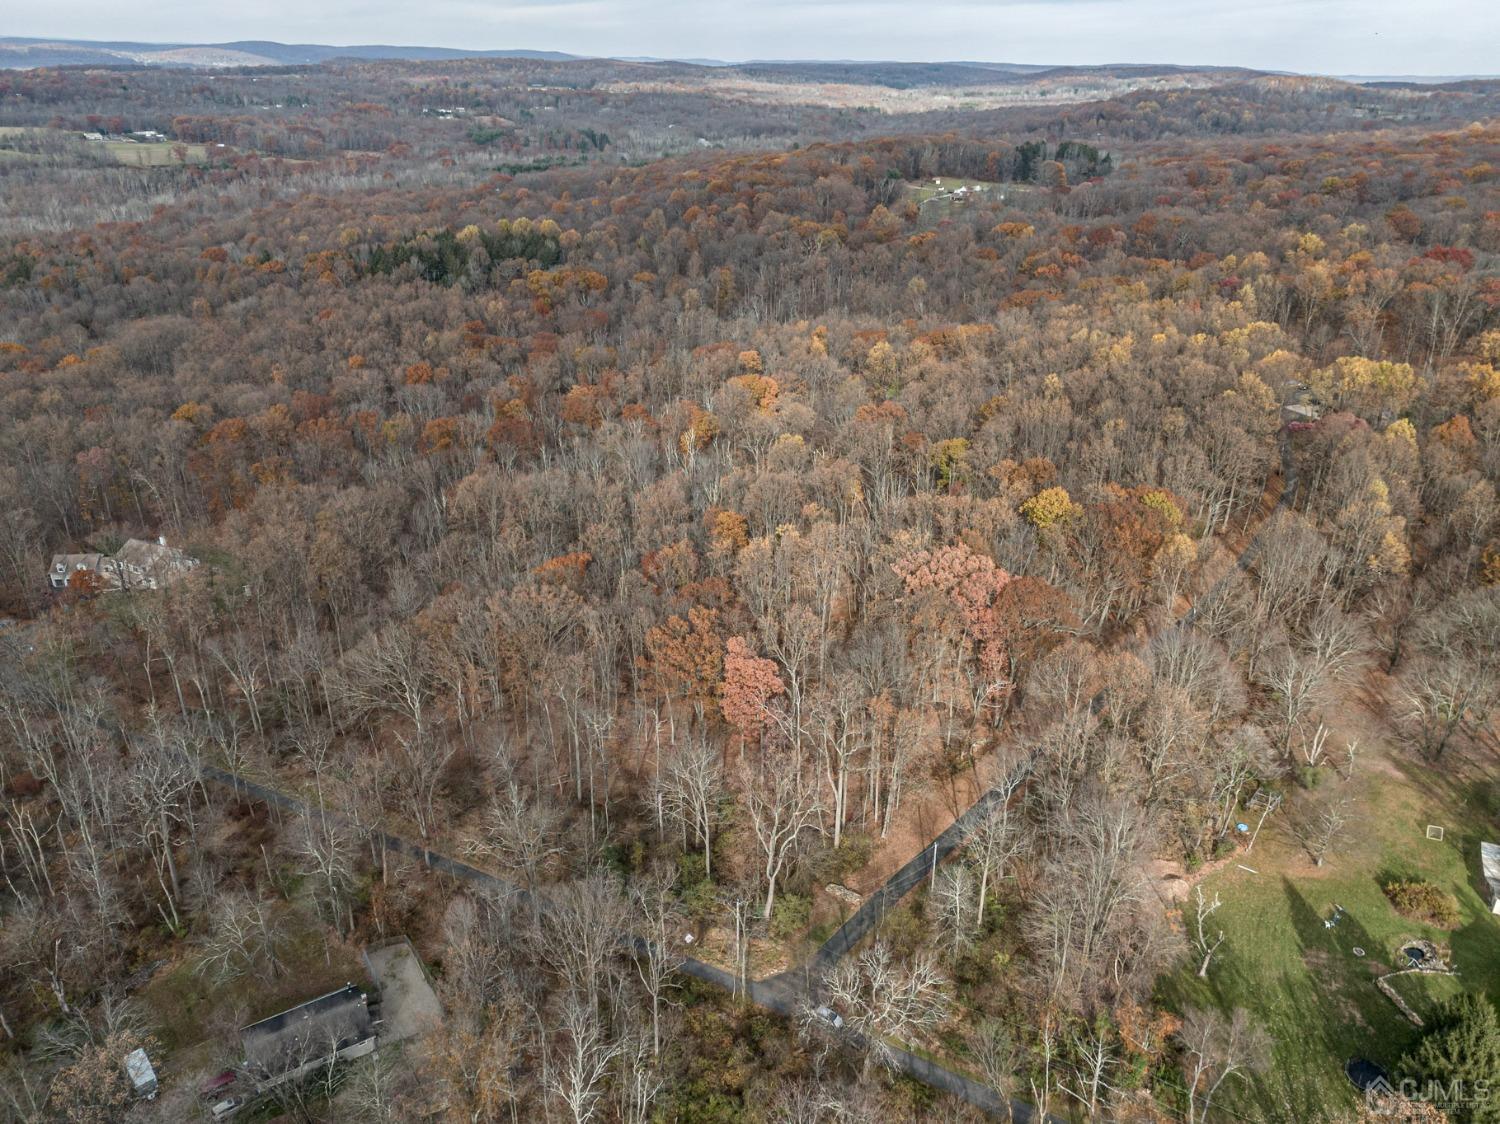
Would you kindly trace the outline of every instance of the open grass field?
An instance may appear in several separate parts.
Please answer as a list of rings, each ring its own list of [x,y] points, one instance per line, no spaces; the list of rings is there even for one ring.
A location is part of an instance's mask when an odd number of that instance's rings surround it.
[[[68,131],[57,135],[66,137],[81,145],[101,148],[119,164],[135,167],[159,167],[176,165],[180,163],[205,163],[213,157],[213,148],[203,144],[183,144],[173,141],[156,141],[140,142],[123,140],[86,141],[80,133]],[[52,132],[49,130],[26,126],[0,126],[0,142]],[[0,146],[0,159],[33,159],[35,155]]]
[[[1463,994],[1469,985],[1462,975],[1454,975],[1423,973],[1411,973],[1390,978],[1388,982],[1418,1015],[1429,1020],[1442,1004]]]
[[[1313,866],[1273,816],[1251,856],[1240,856],[1256,875],[1231,862],[1203,879],[1206,893],[1218,892],[1225,903],[1212,922],[1228,936],[1205,981],[1197,979],[1192,965],[1164,982],[1162,1000],[1179,1011],[1187,1005],[1246,1008],[1273,1037],[1275,1058],[1268,1072],[1234,1089],[1225,1107],[1252,1119],[1317,1121],[1354,1108],[1355,1092],[1342,1071],[1350,1057],[1365,1057],[1391,1069],[1421,1034],[1374,985],[1376,977],[1405,966],[1400,947],[1410,938],[1427,938],[1444,950],[1458,977],[1402,975],[1391,982],[1420,1015],[1462,990],[1479,991],[1500,1002],[1500,919],[1489,914],[1480,890],[1478,842],[1498,835],[1485,770],[1473,769],[1468,780],[1449,760],[1440,769],[1393,753],[1392,762],[1371,760],[1355,775],[1356,804],[1350,827],[1321,869]],[[1381,885],[1392,878],[1422,878],[1452,893],[1460,905],[1460,926],[1449,932],[1403,918],[1390,906]],[[1429,822],[1447,828],[1442,843],[1424,838]],[[1346,913],[1336,928],[1324,927],[1337,903]]]
[[[103,141],[102,145],[118,163],[130,166],[151,167],[175,165],[179,163],[179,149],[185,153],[185,163],[202,163],[209,159],[209,148],[200,144],[180,144],[176,142],[157,142]]]
[[[918,182],[908,182],[907,187],[920,206],[936,199],[944,199],[960,188],[967,188],[971,192],[978,191],[987,196],[993,193],[1007,193],[1013,190],[1018,190],[1026,186],[957,178],[953,177],[939,177],[935,183],[931,178]]]

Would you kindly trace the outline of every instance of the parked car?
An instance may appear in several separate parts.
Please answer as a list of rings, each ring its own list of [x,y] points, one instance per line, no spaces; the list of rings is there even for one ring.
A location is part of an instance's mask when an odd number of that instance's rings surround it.
[[[209,1099],[217,1100],[222,1098],[226,1090],[235,1084],[238,1078],[237,1070],[231,1069],[226,1069],[208,1080],[200,1088],[200,1096]]]
[[[844,1021],[841,1016],[827,1006],[819,1006],[813,1011],[814,1016],[836,1029],[843,1029]]]

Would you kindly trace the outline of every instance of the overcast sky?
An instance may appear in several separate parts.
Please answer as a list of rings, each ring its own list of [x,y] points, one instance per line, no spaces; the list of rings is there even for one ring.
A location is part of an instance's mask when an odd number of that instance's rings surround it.
[[[341,44],[397,43],[484,49],[535,48],[586,54],[722,58],[836,58],[1064,63],[1155,62],[1222,64],[1333,74],[1483,74],[1500,72],[1500,0],[257,0],[235,4],[182,0],[7,0],[0,34],[147,41],[210,42],[249,39]]]

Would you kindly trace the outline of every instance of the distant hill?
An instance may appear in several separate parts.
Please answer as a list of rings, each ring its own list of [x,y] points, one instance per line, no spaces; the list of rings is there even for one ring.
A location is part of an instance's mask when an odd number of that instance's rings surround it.
[[[438,60],[476,58],[521,58],[563,62],[580,57],[561,52],[529,50],[467,50],[424,46],[288,44],[266,41],[243,41],[212,44],[155,43],[0,37],[0,68],[18,69],[72,65],[116,66],[124,64],[171,67],[221,67],[313,64],[337,58],[412,60]]]
[[[1120,64],[1084,66],[965,62],[791,61],[756,61],[736,65],[736,69],[750,76],[776,80],[868,84],[903,89],[937,86],[983,86],[1023,84],[1052,79],[1077,78],[1101,78],[1140,79],[1195,75],[1229,79],[1254,76],[1262,72],[1233,67]]]

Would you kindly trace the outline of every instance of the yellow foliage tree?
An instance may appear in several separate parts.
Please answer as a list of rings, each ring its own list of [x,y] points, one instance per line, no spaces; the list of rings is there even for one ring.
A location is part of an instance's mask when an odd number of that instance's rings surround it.
[[[1338,358],[1331,366],[1313,372],[1309,379],[1312,389],[1326,403],[1336,409],[1347,409],[1371,421],[1403,413],[1417,394],[1418,376],[1409,364],[1351,356]]]
[[[1081,507],[1073,502],[1068,492],[1062,486],[1055,486],[1040,491],[1020,505],[1020,513],[1038,529],[1045,530],[1067,521],[1082,513]]]

